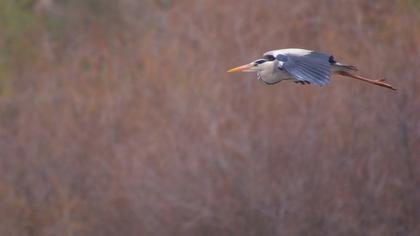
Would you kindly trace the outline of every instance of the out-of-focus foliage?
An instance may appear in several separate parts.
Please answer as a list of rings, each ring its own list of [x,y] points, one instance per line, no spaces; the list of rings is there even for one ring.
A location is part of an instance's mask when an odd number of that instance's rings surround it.
[[[0,0],[0,26],[1,30],[0,47],[0,96],[10,93],[12,78],[12,71],[18,66],[33,57],[32,53],[33,51],[32,45],[27,45],[31,42],[27,39],[30,37],[30,33],[36,26],[36,22],[37,18],[31,10],[31,7],[34,1],[28,0],[18,0],[14,1],[4,0]]]
[[[418,94],[420,87],[420,14],[415,0],[393,1],[339,0],[335,1],[277,0],[252,1],[132,0],[107,1],[103,0],[0,0],[0,235],[358,235],[420,235],[420,98]],[[309,48],[333,53],[337,60],[358,66],[361,74],[374,78],[385,77],[398,88],[396,92],[335,76],[328,87],[304,86],[283,82],[275,86],[265,86],[255,80],[255,75],[230,75],[225,72],[228,68],[251,61],[267,50],[289,47]]]

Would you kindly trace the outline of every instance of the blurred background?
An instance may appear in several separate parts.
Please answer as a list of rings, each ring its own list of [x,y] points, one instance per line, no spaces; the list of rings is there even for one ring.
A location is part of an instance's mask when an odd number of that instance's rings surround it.
[[[413,236],[420,234],[420,0],[377,1],[346,0],[266,0],[262,1],[208,0],[0,0],[0,235],[317,235],[349,235]],[[258,59],[265,51],[289,47],[308,48],[332,53],[338,61],[358,66],[360,74],[373,78],[385,78],[399,89],[395,92],[365,83],[336,76],[328,87],[298,85],[288,82],[266,87],[252,74],[227,74],[226,69]]]

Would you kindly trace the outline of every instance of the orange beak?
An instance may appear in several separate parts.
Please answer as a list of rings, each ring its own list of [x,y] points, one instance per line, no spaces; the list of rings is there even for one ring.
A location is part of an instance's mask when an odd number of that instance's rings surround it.
[[[227,71],[228,73],[239,72],[245,72],[251,68],[252,66],[252,64],[247,64],[245,65],[244,65],[237,67],[231,69]]]

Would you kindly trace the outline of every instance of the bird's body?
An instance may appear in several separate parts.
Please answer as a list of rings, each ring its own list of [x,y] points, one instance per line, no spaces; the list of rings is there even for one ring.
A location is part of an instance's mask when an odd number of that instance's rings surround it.
[[[229,72],[257,72],[257,78],[266,84],[271,85],[275,84],[284,80],[292,80],[297,83],[304,84],[310,84],[325,85],[329,83],[332,73],[336,73],[341,75],[360,80],[395,90],[392,86],[384,82],[384,80],[371,80],[352,74],[351,71],[357,70],[354,66],[342,64],[335,61],[333,55],[304,49],[292,48],[290,49],[286,49],[274,50],[264,53],[263,58],[242,66],[229,70]]]

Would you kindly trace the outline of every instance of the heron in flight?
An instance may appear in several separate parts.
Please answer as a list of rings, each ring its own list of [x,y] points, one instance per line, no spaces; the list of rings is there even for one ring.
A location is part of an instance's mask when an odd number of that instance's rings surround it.
[[[373,84],[394,90],[397,90],[383,79],[377,80],[368,79],[358,75],[353,74],[352,72],[357,70],[355,66],[343,64],[336,61],[332,55],[324,53],[303,49],[292,48],[294,49],[284,49],[269,51],[263,54],[263,58],[254,61],[248,64],[237,67],[230,70],[227,72],[256,72],[258,80],[260,80],[266,84],[271,85],[275,84],[284,80],[290,80],[300,84],[311,84],[324,85],[328,84],[332,73],[334,73],[351,78],[364,81]]]

